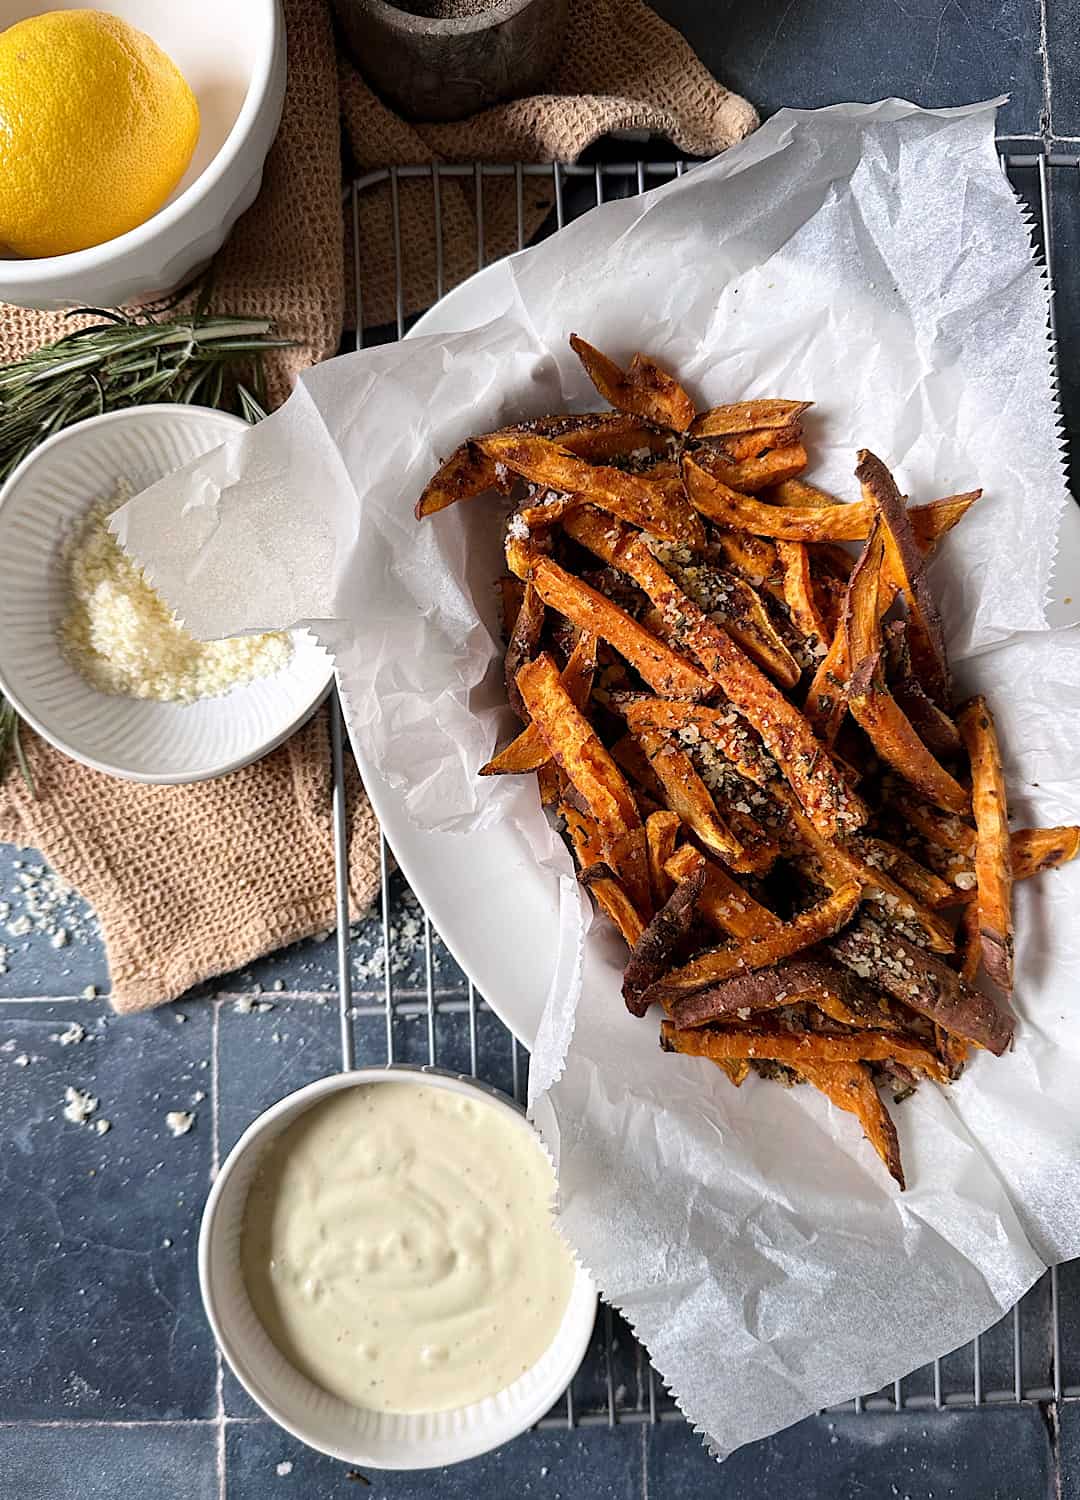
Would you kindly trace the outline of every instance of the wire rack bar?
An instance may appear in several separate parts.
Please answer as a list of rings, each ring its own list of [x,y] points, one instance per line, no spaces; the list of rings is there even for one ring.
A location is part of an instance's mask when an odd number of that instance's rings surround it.
[[[500,1083],[521,1100],[525,1091],[528,1057],[465,979],[443,983],[440,973],[441,942],[425,912],[417,928],[415,972],[423,981],[395,979],[390,934],[404,888],[385,840],[380,834],[381,996],[354,997],[349,920],[344,751],[341,709],[335,697],[332,707],[333,816],[338,926],[337,955],[342,1068],[396,1061],[405,1044],[410,1062],[418,1060],[415,1037],[423,1035],[422,1061],[443,1063],[442,1049],[451,1050],[471,1074]],[[353,266],[358,345],[402,336],[415,309],[406,304],[408,249],[402,235],[401,195],[407,184],[428,180],[435,242],[434,293],[437,299],[448,290],[443,182],[453,182],[469,196],[475,224],[475,267],[487,264],[485,186],[509,179],[514,185],[517,247],[525,245],[525,184],[541,178],[552,186],[552,211],[542,233],[558,228],[607,199],[644,191],[693,169],[692,161],[639,159],[604,163],[487,163],[407,165],[376,169],[357,177],[345,191],[357,248],[360,244],[364,195],[388,189],[395,283],[391,324],[365,333],[365,302],[359,250]],[[1069,1354],[1063,1335],[1064,1274],[1056,1266],[1001,1322],[961,1350],[874,1393],[862,1393],[834,1410],[862,1413],[938,1411],[1080,1400],[1080,1386],[1065,1379]],[[605,1305],[597,1322],[597,1347],[582,1374],[539,1427],[637,1426],[682,1419],[645,1356],[615,1313]],[[1080,192],[1080,153],[1001,150],[1002,167],[1032,214],[1037,251],[1045,258],[1052,293],[1055,273],[1052,219],[1053,191]],[[618,1384],[616,1364],[633,1351],[635,1378]],[[357,1028],[363,1028],[364,1047],[356,1045]],[[1051,296],[1051,332],[1057,333]]]

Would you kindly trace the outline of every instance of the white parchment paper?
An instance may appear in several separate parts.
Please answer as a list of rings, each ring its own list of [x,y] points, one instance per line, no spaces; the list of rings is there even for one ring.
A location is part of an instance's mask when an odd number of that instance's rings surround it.
[[[1046,609],[1066,500],[1053,398],[1045,281],[1032,262],[1028,227],[995,158],[993,104],[937,113],[893,102],[778,115],[746,142],[657,192],[604,206],[509,263],[492,306],[461,304],[468,329],[338,358],[307,374],[289,404],[254,430],[133,501],[119,516],[118,531],[198,635],[309,623],[336,652],[351,736],[362,759],[379,770],[419,826],[466,835],[511,818],[549,872],[549,901],[560,909],[558,964],[532,1061],[532,1103],[558,1154],[562,1226],[605,1292],[633,1323],[686,1413],[721,1453],[857,1391],[870,1391],[975,1335],[1011,1305],[1049,1261],[1080,1253],[1080,948],[1074,936],[1080,869],[1073,865],[1018,890],[1017,1047],[1000,1061],[980,1055],[952,1090],[924,1086],[895,1112],[910,1189],[898,1194],[853,1122],[811,1091],[750,1082],[736,1092],[706,1062],[660,1055],[654,1025],[629,1019],[618,996],[619,946],[602,922],[582,942],[589,919],[563,851],[527,787],[474,774],[508,724],[499,678],[492,579],[500,569],[498,506],[482,498],[417,528],[410,507],[432,470],[462,437],[516,418],[597,404],[565,341],[575,329],[621,360],[642,346],[676,370],[702,405],[761,394],[809,399],[813,478],[851,497],[855,449],[867,445],[887,460],[914,501],[982,484],[988,493],[943,547],[932,571],[962,689],[987,692],[1000,724],[1016,821],[1080,822],[1080,637],[1048,626]]]

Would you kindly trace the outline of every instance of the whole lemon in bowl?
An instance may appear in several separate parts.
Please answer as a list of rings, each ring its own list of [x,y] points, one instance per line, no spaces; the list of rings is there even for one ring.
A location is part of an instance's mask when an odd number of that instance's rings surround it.
[[[0,244],[23,257],[51,257],[85,249],[122,235],[150,218],[166,202],[187,169],[200,133],[197,99],[178,68],[150,37],[117,17],[94,9],[51,11],[25,19],[0,32]]]

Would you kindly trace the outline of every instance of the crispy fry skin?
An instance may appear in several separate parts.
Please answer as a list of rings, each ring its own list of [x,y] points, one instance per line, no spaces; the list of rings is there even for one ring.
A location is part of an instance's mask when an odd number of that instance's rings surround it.
[[[849,685],[848,706],[851,713],[872,742],[879,755],[930,801],[950,812],[964,815],[970,808],[970,798],[967,792],[941,765],[922,742],[886,687],[881,669],[880,652],[862,661],[854,670]]]
[[[828,624],[819,607],[815,592],[806,543],[778,541],[776,545],[777,556],[784,573],[784,594],[794,625],[809,640],[812,647],[817,644],[826,651],[833,639]]]
[[[615,702],[633,733],[648,729],[670,734],[687,730],[705,740],[721,752],[740,776],[764,788],[776,779],[778,772],[774,762],[763,752],[743,720],[728,708],[717,708],[680,699],[653,698],[640,695],[616,694]]]
[[[903,593],[908,609],[908,640],[917,678],[933,702],[944,709],[949,703],[949,674],[941,617],[926,580],[922,551],[917,542],[905,504],[888,469],[877,456],[864,449],[859,452],[856,473],[864,497],[873,503],[882,519],[886,541],[885,573],[892,585]]]
[[[670,1018],[676,1029],[681,1030],[717,1022],[749,1021],[751,1015],[805,1002],[820,1006],[823,998],[829,1007],[838,1000],[848,1010],[848,996],[858,982],[849,972],[817,958],[797,957],[790,961],[765,969],[737,975],[712,987],[677,1001],[670,1007]]]
[[[774,448],[758,456],[735,462],[728,460],[719,472],[726,476],[724,482],[742,493],[753,493],[794,478],[806,468],[808,459],[805,447],[799,441],[782,447]],[[715,462],[719,466],[726,458],[721,450],[714,448],[705,460]],[[696,453],[706,458],[704,450],[699,448]]]
[[[1008,994],[1012,990],[1013,976],[1012,868],[1005,781],[994,721],[983,696],[973,697],[959,712],[957,724],[971,763],[972,803],[976,827],[975,871],[977,882],[977,904],[983,963],[989,977]]]
[[[597,823],[605,859],[622,883],[637,912],[647,917],[651,907],[644,829],[632,794],[616,764],[565,689],[554,660],[546,652],[521,668],[516,679],[526,707],[553,757],[585,801]]]
[[[495,487],[498,479],[495,461],[487,456],[474,442],[468,441],[455,450],[429,482],[415,506],[415,515],[418,520],[438,512],[462,500],[471,498]]]
[[[958,953],[960,960],[958,972],[966,984],[973,985],[982,965],[982,946],[977,903],[973,901],[962,910],[957,931]]]
[[[686,499],[644,476],[634,475],[610,466],[589,464],[558,444],[543,437],[511,432],[477,439],[478,444],[486,455],[532,482],[555,491],[583,496],[594,504],[666,540],[702,547],[705,539],[701,523]]]
[[[651,988],[648,999],[670,1005],[683,996],[706,988],[741,971],[767,967],[833,935],[854,916],[860,897],[859,887],[853,884],[831,894],[818,905],[763,935],[749,938],[725,947],[709,950],[682,967],[673,971]]]
[[[885,799],[885,805],[895,809],[904,820],[930,844],[963,856],[974,857],[976,842],[975,830],[966,819],[943,811],[923,801],[904,787],[891,787]]]
[[[646,836],[650,875],[654,904],[658,908],[664,904],[671,894],[679,877],[672,877],[665,869],[666,862],[674,856],[678,837],[682,826],[681,820],[675,812],[665,809],[653,813],[646,819]]]
[[[597,523],[595,512],[582,511],[574,516],[567,530],[581,543],[632,578],[660,610],[676,636],[756,730],[816,825],[827,835],[853,830],[865,821],[866,808],[843,779],[802,716],[721,629],[681,592],[638,535],[618,524]],[[670,693],[663,696],[696,696]]]
[[[835,1062],[828,1064],[803,1064],[799,1071],[806,1081],[823,1093],[835,1106],[855,1115],[862,1127],[866,1137],[902,1191],[906,1185],[900,1157],[899,1144],[895,1126],[864,1062]]]
[[[940,539],[954,528],[983,493],[980,488],[972,491],[942,498],[923,505],[910,507],[907,512],[918,544],[926,554],[932,553]]]
[[[640,730],[637,736],[655,774],[663,787],[664,799],[669,807],[705,846],[734,868],[746,868],[746,852],[736,836],[721,816],[708,789],[694,767],[690,757],[656,731]]]
[[[628,371],[624,372],[616,363],[576,334],[570,334],[570,343],[600,395],[617,409],[682,432],[694,421],[695,409],[688,395],[674,379],[646,356],[637,353]]]
[[[767,537],[803,542],[858,540],[866,536],[871,520],[868,508],[863,504],[803,507],[775,506],[756,500],[738,488],[740,473],[747,465],[725,465],[697,450],[683,456],[683,476],[691,503],[707,518],[725,526]],[[792,449],[774,450],[780,455],[796,451]]]
[[[847,847],[868,865],[890,875],[921,904],[933,911],[957,904],[957,890],[918,862],[906,851],[882,839],[859,834],[846,841]]]
[[[684,845],[668,859],[665,867],[668,875],[675,881],[684,879],[697,868],[705,871],[705,884],[698,901],[697,911],[708,923],[719,931],[740,939],[763,935],[782,926],[780,919],[759,903],[731,877],[722,865],[704,856],[690,845]]]
[[[699,415],[690,426],[690,435],[696,437],[716,437],[737,435],[775,429],[795,424],[812,403],[779,399],[766,399],[723,405],[709,409]]]
[[[644,1016],[647,1007],[644,1003],[645,993],[670,964],[677,959],[686,942],[693,922],[695,907],[705,882],[705,871],[701,869],[692,872],[680,882],[666,902],[656,913],[635,944],[624,972],[622,991],[628,1010],[636,1016]]]
[[[782,573],[774,543],[766,539],[725,527],[713,526],[715,543],[730,568],[757,589],[767,593],[780,604],[786,603]]]
[[[1011,856],[1014,881],[1025,880],[1042,871],[1057,868],[1075,858],[1080,849],[1080,827],[1065,826],[1052,828],[1028,828],[1014,831],[1011,836]]]
[[[788,426],[774,429],[762,429],[755,432],[737,435],[730,435],[715,439],[711,446],[718,450],[735,463],[739,463],[760,457],[774,449],[791,446],[800,442],[802,436],[801,423],[796,421]]]
[[[480,770],[479,775],[508,774],[519,774],[538,770],[550,757],[545,743],[536,726],[530,723],[514,740]],[[579,632],[577,641],[562,673],[563,684],[577,708],[584,710],[588,700],[596,667],[597,638],[587,632]]]
[[[659,695],[696,699],[708,696],[713,689],[708,677],[697,667],[652,635],[620,607],[549,559],[539,560],[533,572],[532,583],[540,598],[582,630],[597,635],[613,646]]]
[[[787,507],[818,507],[826,505],[839,505],[844,503],[835,495],[801,479],[793,479],[772,487],[768,492],[767,497],[771,503]]]
[[[504,659],[504,676],[508,700],[516,715],[528,724],[529,718],[517,686],[516,678],[521,666],[536,654],[545,620],[545,608],[543,600],[531,583],[526,583],[521,603],[509,640]]]
[[[1013,1019],[997,1009],[989,999],[963,982],[955,972],[923,949],[866,917],[860,917],[855,924],[828,943],[828,951],[846,966],[952,1033],[1000,1055],[1008,1047],[1013,1031]]]
[[[834,743],[847,710],[848,685],[854,665],[854,651],[867,632],[876,628],[879,572],[884,553],[884,541],[879,528],[875,527],[849,577],[835,633],[825,656],[819,665],[807,695],[804,711],[811,724],[828,746]]]
[[[798,1033],[744,1028],[689,1028],[679,1031],[671,1020],[662,1023],[662,1038],[676,1051],[693,1056],[737,1058],[783,1062],[802,1072],[804,1064],[894,1060],[922,1071],[937,1081],[947,1081],[941,1062],[930,1049],[899,1033],[867,1029],[847,1035],[807,1032]]]
[[[508,641],[521,608],[524,594],[524,582],[513,575],[504,575],[495,582],[499,598],[500,618],[504,640]]]
[[[925,692],[913,674],[907,642],[907,626],[903,620],[895,620],[885,628],[885,639],[887,666],[887,679],[894,697],[927,747],[939,758],[959,757],[962,747],[959,733],[953,721]]]

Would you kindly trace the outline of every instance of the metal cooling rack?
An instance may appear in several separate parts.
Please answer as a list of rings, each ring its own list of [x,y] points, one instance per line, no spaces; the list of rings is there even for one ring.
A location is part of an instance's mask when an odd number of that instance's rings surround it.
[[[1080,1400],[1080,1260],[1050,1270],[1000,1323],[970,1344],[879,1391],[858,1396],[836,1409],[856,1412],[949,1409]],[[392,894],[389,873],[394,865],[385,838],[380,842],[383,993],[381,1003],[354,1005],[348,902],[343,722],[336,697],[332,709],[333,812],[337,877],[337,956],[343,1068],[354,1066],[354,1020],[362,1017],[377,1024],[364,1027],[364,1066],[396,1061],[395,1020],[407,1016],[426,1019],[427,1062],[443,1061],[436,1048],[438,1021],[467,1032],[469,1067],[472,1074],[496,1082],[478,1044],[478,1022],[497,1026],[510,1055],[514,1096],[523,1098],[528,1056],[465,979],[451,992],[435,983],[441,944],[425,912],[411,968],[424,976],[423,988],[396,982],[390,957]],[[630,196],[693,170],[691,162],[637,160],[589,165],[546,164],[406,166],[376,170],[355,179],[345,193],[357,241],[363,195],[389,189],[396,280],[394,322],[375,328],[363,328],[364,291],[358,254],[354,270],[359,346],[403,336],[413,319],[405,305],[404,280],[408,250],[401,233],[400,194],[401,184],[418,179],[430,183],[432,220],[437,244],[435,272],[437,296],[448,292],[441,190],[448,180],[469,191],[475,222],[475,270],[489,263],[485,243],[485,187],[493,181],[512,179],[516,190],[518,248],[525,246],[524,188],[529,180],[542,178],[552,185],[552,209],[536,240],[607,199]],[[610,1308],[602,1307],[589,1370],[579,1375],[557,1407],[538,1424],[542,1427],[616,1426],[682,1419],[625,1324]],[[1001,152],[1002,167],[1029,211],[1036,250],[1044,259],[1053,291],[1054,264],[1051,201],[1056,188],[1080,194],[1080,154]],[[1051,329],[1057,333],[1051,296]]]

